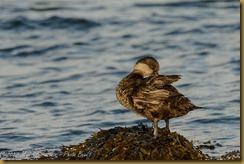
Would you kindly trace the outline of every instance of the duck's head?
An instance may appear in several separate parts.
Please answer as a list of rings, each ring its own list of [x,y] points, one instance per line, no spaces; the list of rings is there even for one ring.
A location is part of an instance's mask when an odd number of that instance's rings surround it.
[[[145,78],[145,77],[158,75],[159,68],[159,64],[155,58],[151,57],[145,57],[141,59],[137,61],[137,62],[134,67],[133,72],[134,73],[135,73],[139,74]]]

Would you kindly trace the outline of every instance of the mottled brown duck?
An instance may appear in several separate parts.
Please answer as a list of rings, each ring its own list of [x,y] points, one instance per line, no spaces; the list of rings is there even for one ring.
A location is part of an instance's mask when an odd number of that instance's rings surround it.
[[[155,58],[151,57],[145,57],[137,61],[132,72],[121,80],[117,86],[116,91],[116,96],[118,100],[123,106],[144,117],[145,117],[154,123],[154,137],[157,138],[158,124],[159,120],[165,120],[166,124],[166,130],[170,131],[169,128],[169,119],[186,115],[190,111],[201,107],[195,105],[186,97],[181,93],[173,86],[171,84],[177,81],[182,77],[179,75],[159,75],[159,63]]]

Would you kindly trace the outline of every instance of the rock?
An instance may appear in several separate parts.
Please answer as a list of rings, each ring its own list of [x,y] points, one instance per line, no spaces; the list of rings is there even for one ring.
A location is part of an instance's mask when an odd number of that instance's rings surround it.
[[[195,149],[190,141],[188,141],[185,137],[181,135],[176,132],[170,132],[163,128],[158,128],[158,133],[159,135],[157,139],[154,139],[153,134],[153,128],[149,128],[141,123],[139,126],[127,127],[117,127],[107,130],[101,130],[97,133],[92,135],[90,138],[85,140],[85,142],[78,145],[63,146],[61,151],[57,154],[53,156],[47,156],[49,157],[42,156],[37,160],[205,160],[209,159],[209,156],[204,154],[199,150]]]

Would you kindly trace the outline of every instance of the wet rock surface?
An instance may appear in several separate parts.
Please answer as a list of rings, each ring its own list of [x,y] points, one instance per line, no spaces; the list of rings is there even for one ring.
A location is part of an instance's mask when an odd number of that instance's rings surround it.
[[[159,128],[158,134],[159,134],[158,138],[154,140],[153,133],[153,129],[146,126],[142,124],[131,127],[117,127],[107,130],[101,130],[97,133],[92,135],[91,138],[85,140],[85,142],[78,145],[67,146],[63,146],[61,151],[57,153],[53,156],[42,156],[37,160],[205,160],[210,159],[209,156],[204,154],[199,150],[194,147],[191,142],[181,135],[176,132],[170,132],[163,128]]]
[[[148,128],[146,125],[140,124],[138,126],[128,127],[117,127],[107,130],[101,130],[97,133],[94,134],[84,142],[77,145],[63,146],[60,151],[56,151],[52,156],[44,156],[44,155],[36,160],[240,160],[240,151],[233,150],[235,151],[228,152],[220,157],[210,157],[209,155],[202,153],[201,149],[213,149],[217,146],[222,146],[217,143],[211,145],[211,141],[207,141],[199,144],[197,146],[193,146],[192,141],[188,141],[185,137],[181,135],[176,132],[170,132],[163,128],[159,128],[158,134],[159,134],[158,138],[154,140],[153,133],[153,128]]]

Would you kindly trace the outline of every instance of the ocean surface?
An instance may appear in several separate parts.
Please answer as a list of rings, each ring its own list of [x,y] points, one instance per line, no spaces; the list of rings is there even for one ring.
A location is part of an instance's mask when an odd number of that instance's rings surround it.
[[[131,71],[136,61],[145,56],[153,56],[160,62],[160,74],[181,74],[183,79],[173,84],[195,104],[206,108],[193,111],[182,117],[170,119],[170,131],[176,131],[190,140],[198,142],[206,142],[210,140],[216,146],[214,150],[203,149],[203,152],[213,156],[219,156],[229,151],[240,150],[240,2],[236,0],[224,0],[220,1],[204,0],[147,0],[123,0],[119,1],[111,0],[23,0],[1,0],[0,5],[0,116],[0,158],[4,160],[13,159],[33,159],[44,153],[48,154],[64,145],[78,144],[101,129],[108,129],[117,126],[127,127],[136,125],[140,122],[152,126],[151,122],[144,118],[137,115],[120,105],[115,96],[115,89],[118,82]],[[161,121],[158,126],[165,127],[165,122]]]

